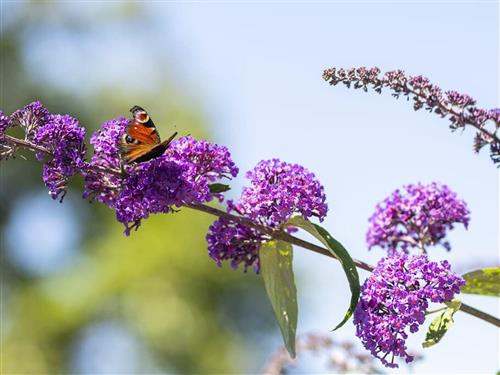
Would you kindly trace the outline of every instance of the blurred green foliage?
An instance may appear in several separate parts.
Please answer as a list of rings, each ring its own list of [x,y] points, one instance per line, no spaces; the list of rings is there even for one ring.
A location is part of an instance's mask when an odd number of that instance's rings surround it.
[[[30,275],[15,267],[6,256],[5,228],[13,211],[26,194],[42,189],[41,166],[30,153],[25,153],[27,160],[17,158],[0,164],[1,188],[0,206],[1,216],[2,330],[1,373],[67,373],[73,371],[72,360],[80,333],[92,322],[119,320],[138,336],[158,371],[171,371],[187,373],[230,372],[259,369],[262,358],[255,358],[257,340],[248,340],[245,336],[260,337],[273,325],[273,317],[259,278],[251,273],[234,272],[227,267],[219,270],[206,254],[205,232],[213,219],[201,213],[186,210],[170,215],[156,215],[144,221],[139,230],[126,237],[113,212],[102,205],[83,203],[73,214],[79,217],[84,240],[73,263],[43,277]],[[1,72],[0,108],[8,113],[34,100],[40,100],[54,113],[68,113],[78,118],[90,134],[102,122],[120,115],[128,116],[128,108],[135,104],[144,105],[152,113],[161,133],[165,136],[171,130],[164,124],[177,124],[180,135],[189,133],[198,137],[206,136],[204,118],[189,97],[181,94],[177,84],[166,75],[156,76],[155,89],[102,86],[84,95],[61,88],[57,85],[40,79],[45,67],[41,64],[36,72],[27,68],[26,58],[29,39],[48,27],[60,33],[84,33],[89,30],[95,31],[110,19],[121,26],[142,15],[139,5],[126,2],[107,11],[97,12],[100,17],[80,19],[74,8],[68,15],[63,2],[30,2],[8,10],[2,4],[2,13],[9,12],[9,21],[3,25],[0,47]],[[72,185],[72,192],[66,199],[78,199],[83,183],[77,177]],[[26,236],[40,236],[31,228],[26,228]],[[52,236],[62,235],[55,227]],[[85,6],[85,2],[70,7]],[[55,211],[59,203],[53,201]]]

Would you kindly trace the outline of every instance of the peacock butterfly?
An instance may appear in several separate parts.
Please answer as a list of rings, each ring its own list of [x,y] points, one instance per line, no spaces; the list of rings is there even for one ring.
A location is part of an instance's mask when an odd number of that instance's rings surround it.
[[[166,140],[161,142],[159,134],[157,131],[154,123],[146,111],[142,107],[135,105],[130,110],[133,116],[129,121],[125,134],[121,137],[119,148],[122,159],[127,163],[139,163],[147,161],[157,157],[163,154],[177,134],[177,131]]]

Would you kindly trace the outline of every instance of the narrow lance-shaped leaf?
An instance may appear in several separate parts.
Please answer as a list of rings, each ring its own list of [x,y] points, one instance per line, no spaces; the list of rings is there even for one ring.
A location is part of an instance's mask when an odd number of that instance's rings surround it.
[[[448,330],[454,322],[453,317],[456,311],[460,310],[461,303],[457,298],[445,304],[449,307],[441,313],[435,318],[431,322],[427,331],[425,340],[422,344],[423,348],[427,348],[432,346],[438,343],[444,336]]]
[[[283,337],[284,344],[293,359],[296,355],[295,344],[298,310],[297,299],[297,294],[292,266],[293,254],[293,250],[291,244],[282,241],[274,240],[262,244],[259,253],[260,267],[267,294],[272,306]]]
[[[494,267],[492,268],[487,268],[481,269],[466,273],[462,276],[465,280],[466,284],[461,288],[461,293],[475,294],[493,296],[500,297],[500,267]]]
[[[343,319],[333,330],[337,329],[344,325],[347,320],[351,317],[358,302],[360,293],[360,289],[359,276],[355,265],[351,257],[348,252],[339,241],[335,240],[325,229],[318,225],[310,222],[301,217],[297,216],[290,219],[287,223],[287,225],[301,228],[305,230],[315,237],[325,245],[330,252],[336,256],[340,261],[348,280],[351,293],[351,299],[349,307]]]

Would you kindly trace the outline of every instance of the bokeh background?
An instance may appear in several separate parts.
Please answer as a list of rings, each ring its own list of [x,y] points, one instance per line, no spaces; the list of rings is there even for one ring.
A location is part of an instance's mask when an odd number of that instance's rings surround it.
[[[91,134],[102,122],[123,114],[135,103],[147,108],[164,136],[173,130],[226,144],[243,173],[263,158],[277,157],[309,167],[325,185],[331,212],[324,225],[349,248],[353,256],[374,263],[384,254],[379,250],[367,251],[364,239],[368,219],[376,203],[402,184],[435,181],[446,183],[468,202],[472,213],[469,231],[459,227],[451,233],[452,253],[434,248],[431,255],[436,259],[448,258],[459,273],[481,266],[499,265],[499,177],[486,152],[477,156],[472,153],[472,132],[449,133],[446,121],[424,112],[413,112],[409,103],[394,100],[389,94],[377,95],[330,87],[320,79],[324,67],[377,66],[384,70],[402,68],[412,74],[424,74],[443,87],[469,93],[485,108],[499,107],[499,6],[497,1],[375,2],[247,2],[1,1],[0,84],[0,108],[8,113],[38,98],[54,113],[68,113],[78,118]],[[51,200],[41,181],[41,166],[27,152],[25,157],[1,163],[1,373],[257,373],[282,341],[258,275],[218,267],[206,256],[205,232],[213,218],[186,209],[174,215],[153,216],[128,238],[107,208],[81,200],[82,181],[77,178],[63,204]],[[299,333],[319,331],[337,340],[351,340],[358,346],[351,323],[333,334],[327,331],[339,321],[348,303],[347,282],[338,264],[296,248],[295,265],[299,297]],[[409,347],[425,356],[410,369],[415,373],[495,373],[499,368],[499,333],[491,325],[459,312],[454,326],[440,345],[422,351],[425,328],[409,339]],[[302,373],[330,371],[320,358],[305,356],[292,371]],[[499,304],[493,297],[462,296],[462,300],[498,316]],[[242,172],[229,195],[236,198],[244,182]]]

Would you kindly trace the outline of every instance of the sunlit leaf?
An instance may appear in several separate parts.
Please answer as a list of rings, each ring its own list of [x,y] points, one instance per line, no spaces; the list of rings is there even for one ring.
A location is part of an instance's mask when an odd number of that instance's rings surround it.
[[[360,289],[359,276],[355,265],[351,257],[348,252],[341,243],[332,237],[325,229],[318,225],[310,222],[301,217],[297,216],[290,219],[287,223],[287,225],[298,227],[305,230],[315,237],[327,247],[340,261],[348,280],[351,293],[351,299],[349,307],[343,319],[333,330],[337,329],[344,325],[347,320],[351,317],[358,302],[360,293]]]
[[[422,344],[423,347],[426,348],[430,347],[438,343],[444,336],[453,323],[453,314],[460,309],[461,303],[459,300],[455,299],[445,304],[449,307],[441,313],[430,323],[426,336],[425,340]]]
[[[473,271],[462,275],[466,282],[465,286],[461,290],[462,293],[475,294],[493,296],[500,297],[500,267],[494,267],[492,268],[486,268]]]
[[[293,254],[293,250],[291,244],[281,241],[274,240],[261,245],[259,254],[261,271],[268,297],[271,303],[281,331],[285,346],[293,359],[296,355],[295,344],[298,310],[297,299],[297,294],[292,266]]]

